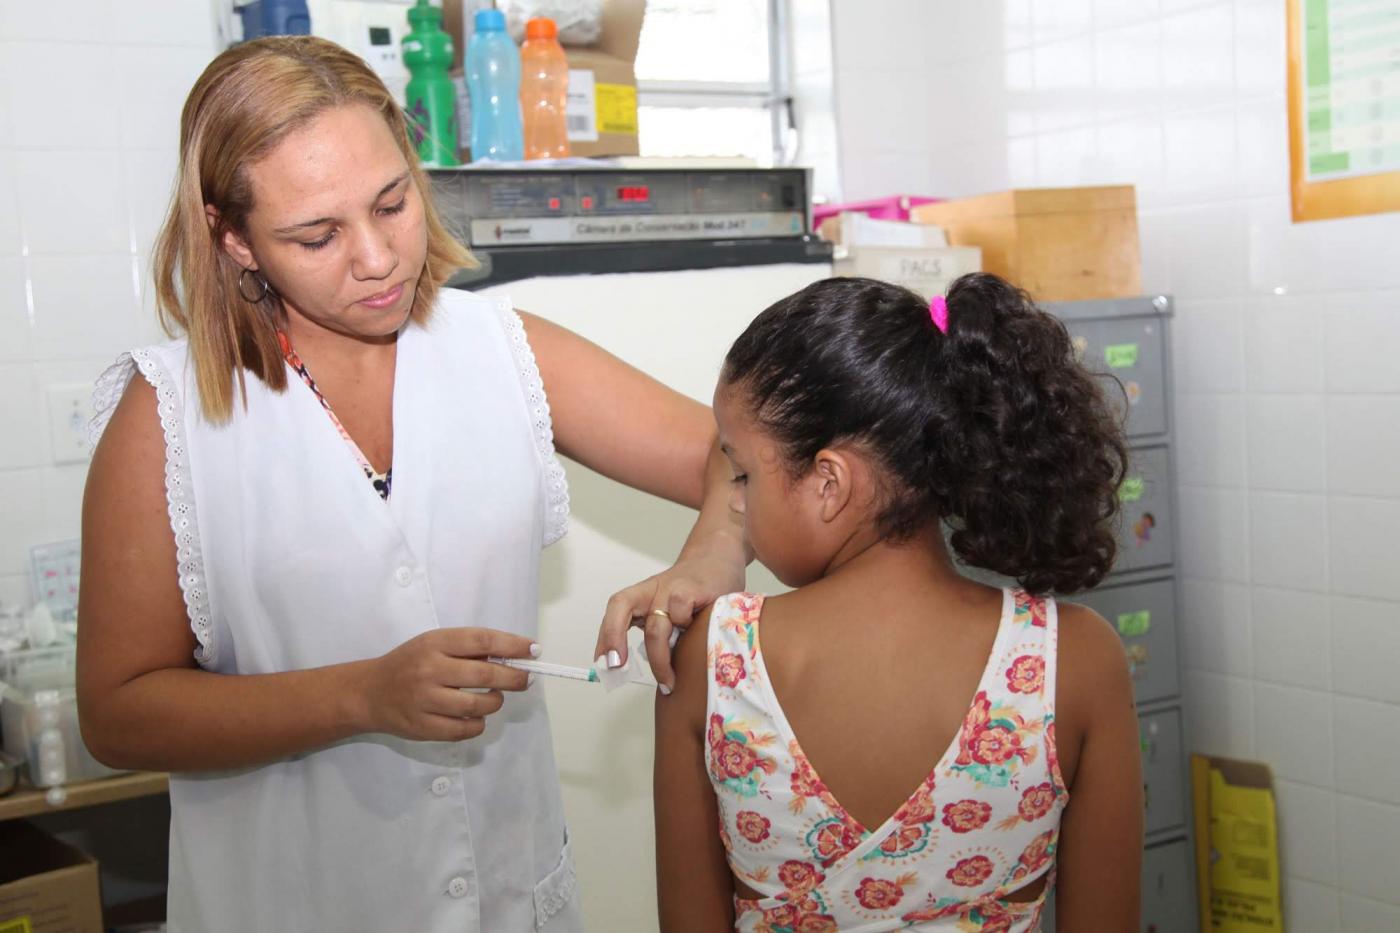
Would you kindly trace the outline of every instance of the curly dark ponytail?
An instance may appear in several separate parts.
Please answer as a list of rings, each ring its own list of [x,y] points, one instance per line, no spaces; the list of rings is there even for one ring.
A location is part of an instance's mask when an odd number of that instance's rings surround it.
[[[862,278],[828,278],[774,304],[759,315],[734,344],[726,358],[723,381],[743,389],[758,423],[782,444],[793,470],[801,472],[822,447],[855,442],[878,460],[890,480],[878,523],[884,536],[905,540],[940,518],[952,528],[951,545],[961,561],[1016,579],[1031,592],[1072,592],[1096,585],[1111,568],[1116,550],[1114,523],[1127,456],[1120,426],[1097,380],[1077,363],[1065,326],[1004,280],[980,272],[957,279],[947,295],[948,331],[942,334],[931,320],[927,302],[906,289]]]

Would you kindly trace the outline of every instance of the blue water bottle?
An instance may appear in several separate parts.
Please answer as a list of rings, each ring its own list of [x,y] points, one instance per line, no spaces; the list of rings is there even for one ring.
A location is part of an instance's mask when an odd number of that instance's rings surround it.
[[[307,35],[311,33],[310,18],[306,0],[255,0],[237,9],[243,21],[244,39],[248,40],[273,35]]]
[[[521,161],[524,157],[521,109],[519,93],[520,75],[519,51],[506,31],[506,21],[503,13],[495,9],[477,10],[474,19],[474,31],[465,54],[465,68],[471,104],[470,148],[472,160]]]

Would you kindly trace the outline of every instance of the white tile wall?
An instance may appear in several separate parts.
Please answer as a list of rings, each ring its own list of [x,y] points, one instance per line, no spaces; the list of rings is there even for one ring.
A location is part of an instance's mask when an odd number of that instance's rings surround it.
[[[17,255],[22,251],[22,234],[14,187],[14,163],[12,150],[2,141],[6,134],[4,124],[0,122],[0,176],[0,218],[0,256]],[[0,121],[6,115],[0,109]],[[4,102],[0,99],[0,108]]]
[[[1324,352],[1327,391],[1332,392],[1400,392],[1400,369],[1389,360],[1393,349],[1400,344],[1400,291],[1348,295],[1347,303],[1328,314],[1326,320]]]
[[[1352,894],[1346,893],[1340,897],[1340,933],[1378,933],[1400,929],[1400,907]]]
[[[1395,660],[1400,657],[1400,601],[1391,602],[1335,596],[1330,598],[1332,685],[1338,694],[1366,697],[1400,706],[1400,677],[1396,674]]]
[[[1182,646],[1186,664],[1195,669],[1240,677],[1251,677],[1254,671],[1254,647],[1252,643],[1250,625],[1250,596],[1248,587],[1238,583],[1225,583],[1207,580],[1189,580],[1180,587]]]
[[[1195,750],[1267,761],[1279,779],[1290,929],[1327,931],[1400,929],[1400,863],[1390,851],[1400,828],[1400,759],[1388,750],[1400,728],[1400,412],[1400,286],[1400,213],[1293,225],[1289,208],[1284,5],[1274,0],[1116,0],[931,4],[906,0],[881,7],[893,18],[920,17],[936,40],[921,62],[900,62],[901,82],[921,71],[935,93],[927,115],[934,128],[960,118],[970,125],[944,129],[925,151],[871,159],[872,142],[844,132],[851,100],[840,102],[840,153],[850,199],[914,190],[948,197],[1008,186],[1132,183],[1137,188],[1144,290],[1177,296],[1174,339],[1185,696],[1191,744]],[[875,39],[850,38],[838,28],[833,35],[842,72],[891,67]],[[838,22],[867,9],[857,0],[832,0]],[[866,22],[863,36],[886,34]]]
[[[4,333],[4,339],[0,341],[0,362],[24,361],[30,358],[31,331],[28,309],[26,279],[23,260],[19,256],[9,257],[0,257],[0,333]]]
[[[1153,19],[1116,28],[1106,29],[1096,34],[1094,66],[1096,119],[1100,124],[1125,117],[1158,112],[1161,104],[1162,56],[1160,23]]]
[[[1400,499],[1400,394],[1384,396],[1336,396],[1329,399],[1327,410],[1327,464],[1329,489],[1334,492],[1352,495]]]
[[[1180,395],[1175,416],[1179,427],[1175,455],[1179,481],[1186,484],[1240,488],[1246,483],[1246,435],[1245,398],[1241,395]]]
[[[1248,484],[1254,489],[1322,493],[1326,489],[1327,473],[1324,400],[1321,395],[1252,394],[1248,396],[1247,429]],[[1182,432],[1187,428],[1179,405],[1178,413],[1182,420]]]
[[[1206,487],[1180,486],[1178,492],[1178,506],[1180,541],[1178,548],[1184,575],[1191,579],[1249,582],[1249,528],[1246,499],[1238,491]]]
[[[58,3],[0,0],[0,516],[0,603],[27,602],[28,548],[37,543],[78,537],[85,464],[54,466],[49,439],[46,389],[54,384],[90,383],[117,354],[151,338],[150,306],[140,300],[153,238],[167,204],[175,164],[179,113],[186,92],[215,52],[213,4],[196,0],[143,0],[139,11],[107,0],[68,0]]]
[[[1228,300],[1183,298],[1176,301],[1176,313],[1173,323],[1174,376],[1176,388],[1183,393],[1232,393],[1244,390],[1244,347],[1240,303]]]
[[[1250,612],[1253,646],[1254,676],[1259,680],[1329,691],[1333,687],[1331,666],[1328,661],[1332,648],[1329,600],[1324,594],[1255,586],[1253,590]]]
[[[1397,596],[1396,573],[1396,529],[1400,528],[1400,501],[1332,496],[1329,500],[1329,562],[1333,591],[1342,594],[1357,595],[1392,600]]]
[[[1339,696],[1333,702],[1334,732],[1340,766],[1337,770],[1337,790],[1400,806],[1400,785],[1375,780],[1374,775],[1393,774],[1400,765],[1400,745],[1385,738],[1400,736],[1400,705]]]
[[[86,43],[78,52],[71,44],[56,42],[8,42],[2,73],[10,91],[9,102],[15,145],[22,148],[81,148],[115,149],[119,143],[119,98],[112,46]]]
[[[1161,22],[1164,69],[1163,76],[1164,107],[1169,111],[1197,109],[1215,104],[1222,91],[1232,89],[1234,81],[1233,14],[1230,2],[1219,2],[1178,14],[1163,16]]]
[[[1251,543],[1251,579],[1255,582],[1276,586],[1325,592],[1327,586],[1326,539],[1326,501],[1324,496],[1289,493],[1257,492],[1250,496]]]
[[[42,533],[45,526],[40,470],[32,468],[4,470],[0,491],[0,514],[4,514],[4,533],[0,537],[0,567],[4,567],[11,574],[19,573],[29,566],[28,547],[43,540]]]
[[[1188,701],[1186,705],[1187,727],[1193,751],[1209,755],[1250,759],[1255,755],[1255,697],[1250,679],[1209,673],[1188,668],[1183,674],[1183,691]]]
[[[1339,894],[1334,886],[1304,880],[1294,876],[1287,876],[1284,883],[1284,914],[1290,929],[1305,931],[1331,931],[1340,930],[1340,915]]]
[[[42,432],[41,428],[46,412],[35,390],[32,368],[24,364],[0,364],[0,436],[5,437],[5,444],[0,447],[0,470],[40,466],[48,459],[46,450],[41,449]]]
[[[109,3],[90,1],[85,3],[67,4],[7,2],[0,5],[0,40],[63,40],[79,42],[100,42],[110,37],[113,19]]]
[[[1400,860],[1394,856],[1394,840],[1400,837],[1400,807],[1360,799],[1346,795],[1339,795],[1336,800],[1337,820],[1337,855],[1338,885],[1342,891],[1392,905],[1400,905]]]
[[[18,150],[14,157],[15,182],[19,188],[19,206],[30,256],[89,254],[118,254],[130,250],[130,222],[119,150],[31,150]]]
[[[1163,116],[1163,140],[1165,152],[1165,177],[1167,197],[1173,201],[1212,201],[1230,198],[1236,183],[1236,111],[1233,103],[1226,104],[1203,110],[1169,112]]]
[[[1270,294],[1251,301],[1245,309],[1245,326],[1250,336],[1246,349],[1246,367],[1248,387],[1252,393],[1315,393],[1323,390],[1323,364],[1322,343],[1319,339],[1319,300],[1312,296],[1277,296]]]
[[[1255,687],[1256,753],[1260,759],[1269,763],[1277,777],[1321,787],[1333,787],[1335,780],[1334,728],[1331,695],[1323,692],[1256,682]]]
[[[1325,884],[1334,884],[1336,877],[1336,821],[1334,796],[1330,791],[1279,779],[1275,784],[1276,805],[1283,872],[1289,877]],[[1322,929],[1301,923],[1298,928],[1304,930]]]

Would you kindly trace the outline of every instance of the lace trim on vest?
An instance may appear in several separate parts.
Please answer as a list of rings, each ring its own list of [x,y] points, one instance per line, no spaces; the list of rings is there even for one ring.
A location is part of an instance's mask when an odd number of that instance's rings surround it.
[[[180,399],[169,374],[160,361],[147,350],[139,349],[123,355],[98,378],[94,391],[94,416],[89,425],[88,439],[94,447],[109,423],[115,408],[134,373],[139,370],[156,391],[158,412],[166,447],[165,482],[168,514],[177,549],[178,578],[191,628],[199,642],[193,658],[204,667],[213,661],[212,627],[195,506],[194,491],[184,436]]]
[[[566,475],[555,451],[550,408],[533,351],[528,342],[523,323],[508,301],[498,299],[496,304],[511,347],[531,418],[537,449],[544,469],[547,497],[547,510],[544,545],[549,546],[563,537],[568,529],[570,510],[569,494]]]
[[[535,885],[534,894],[536,913],[536,929],[543,929],[549,920],[569,905],[577,896],[577,879],[571,853],[571,844],[567,839],[561,855],[560,862],[545,879]]]

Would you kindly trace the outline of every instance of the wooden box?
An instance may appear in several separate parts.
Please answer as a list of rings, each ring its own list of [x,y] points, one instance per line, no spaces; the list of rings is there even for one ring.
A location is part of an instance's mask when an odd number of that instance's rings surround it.
[[[918,206],[911,211],[911,220],[943,226],[951,245],[981,247],[983,270],[1002,276],[1040,301],[1063,301],[1135,296],[1141,294],[1140,252],[1134,187],[1127,186],[1050,189],[1021,189]]]

